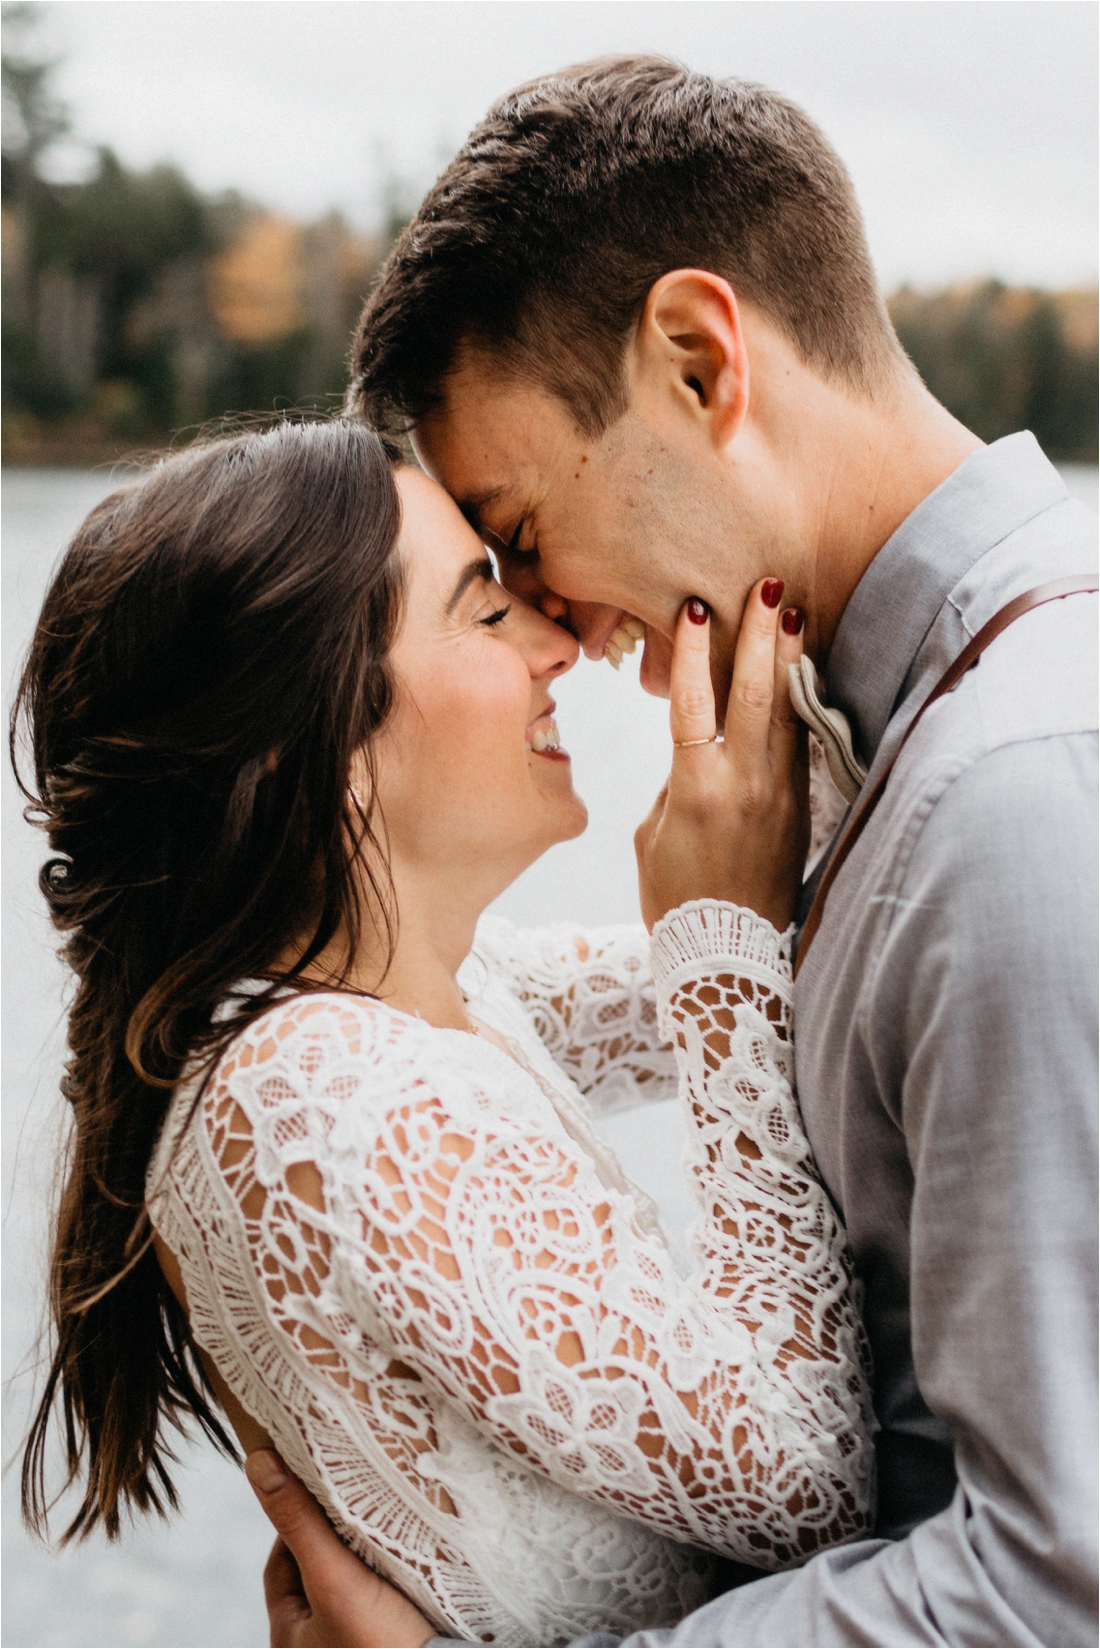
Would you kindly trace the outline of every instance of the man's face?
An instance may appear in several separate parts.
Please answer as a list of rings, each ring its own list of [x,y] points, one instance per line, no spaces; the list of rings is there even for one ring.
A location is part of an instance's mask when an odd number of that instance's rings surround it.
[[[448,380],[445,404],[417,427],[414,446],[423,465],[450,493],[499,558],[503,581],[509,589],[574,630],[589,656],[598,658],[624,615],[636,616],[647,626],[640,681],[648,691],[666,695],[671,646],[677,615],[688,594],[713,601],[707,546],[716,540],[714,459],[708,452],[692,453],[677,428],[664,427],[660,409],[636,393],[626,413],[596,440],[584,437],[556,396],[528,384],[509,380],[467,357]]]

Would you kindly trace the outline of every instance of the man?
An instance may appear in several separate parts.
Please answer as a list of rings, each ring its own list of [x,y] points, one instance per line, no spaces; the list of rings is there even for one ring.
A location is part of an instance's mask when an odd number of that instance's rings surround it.
[[[627,615],[646,624],[642,685],[664,692],[676,615],[689,595],[713,609],[713,675],[722,702],[746,591],[767,573],[806,614],[806,645],[874,783],[952,659],[1011,598],[1049,581],[1093,570],[1095,525],[1025,434],[986,449],[927,394],[898,346],[877,290],[844,168],[803,113],[762,88],[711,80],[654,59],[615,59],[546,78],[500,101],[428,197],[368,303],[356,349],[353,404],[373,421],[409,430],[417,453],[499,555],[506,583],[578,632],[590,656],[601,656]],[[820,1170],[848,1225],[875,1362],[880,1502],[876,1537],[726,1593],[671,1631],[640,1632],[630,1644],[1082,1644],[1095,1642],[1094,1273],[1096,598],[1078,593],[1020,617],[916,730],[894,768],[882,803],[836,879],[797,978],[797,1057],[799,1095]],[[431,1628],[328,1537],[318,1514],[266,1455],[251,1465],[258,1492],[299,1557],[305,1594],[284,1548],[268,1574],[278,1642],[421,1643]]]

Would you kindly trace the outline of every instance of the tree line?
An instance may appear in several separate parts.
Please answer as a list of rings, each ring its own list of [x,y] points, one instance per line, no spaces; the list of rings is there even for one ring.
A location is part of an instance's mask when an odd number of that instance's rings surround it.
[[[1053,460],[1097,463],[1098,294],[1095,287],[1056,292],[1010,287],[991,279],[952,286],[939,292],[926,293],[903,287],[889,298],[888,307],[901,342],[933,394],[982,439],[990,441],[1020,429],[1030,429]]]
[[[346,376],[346,351],[358,312],[402,219],[395,207],[383,232],[372,239],[355,233],[337,212],[306,226],[290,222],[235,194],[204,196],[174,166],[130,170],[108,149],[99,149],[93,174],[83,183],[54,184],[43,175],[42,158],[68,125],[50,89],[51,64],[14,49],[3,55],[3,425],[6,462],[81,461],[165,441],[227,413],[338,405]],[[929,293],[903,287],[887,301],[899,338],[934,395],[984,440],[1029,427],[1052,459],[1097,462],[1097,289],[1055,292],[1015,288],[988,279]],[[5,24],[25,35],[31,7],[5,6]]]
[[[205,196],[174,166],[130,170],[107,148],[98,149],[92,174],[85,182],[57,184],[44,176],[43,158],[70,123],[51,91],[52,65],[26,48],[36,18],[33,5],[4,5],[4,133],[0,178],[3,236],[3,414],[6,461],[88,457],[162,442],[227,412],[338,404],[346,372],[346,354],[359,309],[399,224],[399,212],[379,237],[363,237],[336,212],[306,225],[289,222],[234,192]]]

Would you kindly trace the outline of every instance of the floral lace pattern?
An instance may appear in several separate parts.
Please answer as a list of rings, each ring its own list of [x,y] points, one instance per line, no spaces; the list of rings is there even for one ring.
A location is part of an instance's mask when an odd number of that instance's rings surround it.
[[[491,1643],[544,1644],[674,1620],[705,1598],[714,1552],[776,1570],[866,1529],[872,1498],[871,1420],[858,1316],[852,1303],[841,1225],[815,1174],[790,1084],[790,970],[779,935],[749,912],[703,903],[670,914],[648,942],[642,929],[517,931],[487,922],[462,978],[474,1012],[510,1049],[343,994],[287,997],[232,1042],[190,1121],[194,1087],[179,1088],[149,1174],[151,1216],[181,1265],[194,1333],[247,1411],[263,1424],[355,1550],[396,1582],[443,1631]],[[688,1169],[699,1196],[692,1278],[680,1280],[644,1200],[592,1132],[585,1104],[617,1107],[667,1095],[678,1084],[691,1121]]]

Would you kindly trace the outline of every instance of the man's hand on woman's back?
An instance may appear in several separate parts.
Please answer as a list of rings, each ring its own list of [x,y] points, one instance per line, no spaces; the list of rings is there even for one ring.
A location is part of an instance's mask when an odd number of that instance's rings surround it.
[[[264,1572],[264,1585],[273,1649],[419,1649],[434,1635],[430,1624],[400,1592],[367,1567],[340,1540],[317,1503],[272,1450],[259,1450],[247,1457],[246,1474],[256,1496],[278,1534]]]

